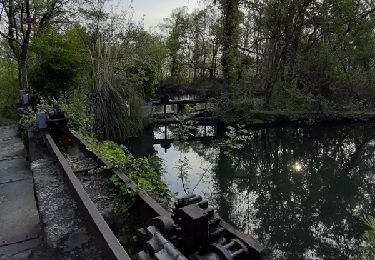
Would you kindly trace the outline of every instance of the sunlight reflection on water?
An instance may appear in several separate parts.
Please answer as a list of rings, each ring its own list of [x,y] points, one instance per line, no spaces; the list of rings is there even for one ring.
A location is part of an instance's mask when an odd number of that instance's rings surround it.
[[[221,217],[243,231],[251,234],[268,248],[272,249],[272,256],[276,259],[357,259],[361,257],[364,228],[360,218],[364,215],[375,215],[375,141],[375,127],[368,125],[343,125],[339,126],[326,126],[290,128],[280,127],[252,131],[249,140],[244,144],[229,151],[223,144],[222,139],[204,139],[189,142],[186,148],[172,142],[167,145],[160,140],[153,147],[164,161],[166,172],[164,176],[171,190],[179,196],[193,192],[210,200],[210,204],[215,208]],[[166,137],[163,131],[167,130],[167,138],[173,138],[173,132],[168,127],[156,129],[154,140]],[[187,161],[190,168],[185,172],[181,172],[181,168],[175,166],[181,161]],[[210,132],[212,137],[219,129],[202,131],[202,127],[197,133]]]

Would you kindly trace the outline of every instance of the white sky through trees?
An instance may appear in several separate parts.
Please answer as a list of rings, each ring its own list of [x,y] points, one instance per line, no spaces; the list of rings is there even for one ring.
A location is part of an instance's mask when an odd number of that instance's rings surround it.
[[[187,6],[191,10],[199,7],[199,0],[132,0],[111,0],[114,8],[119,5],[119,7],[123,9],[127,9],[131,5],[134,9],[134,17],[135,21],[140,21],[143,17],[146,31],[148,28],[156,26],[164,20],[162,19],[170,16],[172,10],[183,6]]]

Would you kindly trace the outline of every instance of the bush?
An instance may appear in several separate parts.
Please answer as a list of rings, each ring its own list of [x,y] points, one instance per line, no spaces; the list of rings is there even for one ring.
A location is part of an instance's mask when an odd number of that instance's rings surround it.
[[[32,88],[45,97],[57,97],[61,92],[65,92],[74,88],[82,84],[82,79],[86,78],[89,68],[87,60],[87,53],[83,46],[80,36],[81,31],[75,27],[63,33],[59,33],[51,31],[40,33],[33,42],[30,48],[31,55],[30,60],[30,67],[29,74],[30,84]]]
[[[58,103],[61,106],[62,110],[66,112],[69,118],[69,125],[78,132],[84,135],[93,135],[93,119],[91,115],[90,116],[87,94],[81,90],[70,92],[65,95],[60,97]]]
[[[8,122],[11,119],[16,119],[16,107],[18,100],[18,77],[17,64],[10,60],[4,59],[0,59],[0,124]]]
[[[367,228],[367,230],[365,234],[365,238],[368,244],[368,245],[365,249],[367,252],[372,254],[375,253],[375,218],[369,217],[364,217],[364,221]]]

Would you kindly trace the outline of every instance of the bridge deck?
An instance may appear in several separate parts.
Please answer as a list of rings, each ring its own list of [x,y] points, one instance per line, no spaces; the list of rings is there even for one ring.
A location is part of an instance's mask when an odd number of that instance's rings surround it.
[[[16,135],[17,131],[15,126],[7,126],[5,127],[0,127],[0,259],[28,259],[31,253],[31,249],[39,245],[39,235],[40,231],[39,216],[34,195],[34,186],[32,173],[29,169],[28,164],[24,156],[25,152],[23,143]]]
[[[198,100],[170,100],[160,101],[162,100],[157,101],[153,101],[152,104],[153,106],[166,105],[179,105],[198,104],[211,103],[213,102],[206,99],[200,99]]]

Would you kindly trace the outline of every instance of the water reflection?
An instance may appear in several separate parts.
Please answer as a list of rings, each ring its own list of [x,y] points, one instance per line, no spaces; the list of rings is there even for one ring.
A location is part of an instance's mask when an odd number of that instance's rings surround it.
[[[174,136],[175,131],[173,130],[178,126],[174,125],[170,125],[166,126],[161,126],[155,127],[153,135],[154,135],[154,143],[156,143],[162,141],[166,141],[168,140],[173,142]],[[194,127],[194,129],[191,134],[192,139],[202,137],[213,137],[217,136],[217,126],[211,125],[198,125]],[[201,140],[204,141],[204,139]]]
[[[295,162],[292,168],[297,172],[300,172],[302,170],[302,166],[300,162]]]
[[[301,128],[273,128],[251,131],[248,141],[238,149],[227,150],[221,139],[212,139],[208,141],[191,141],[185,150],[171,142],[169,150],[163,149],[159,143],[153,147],[164,160],[167,170],[165,177],[172,191],[180,195],[186,192],[195,192],[211,200],[221,217],[245,232],[253,234],[257,239],[272,250],[273,259],[359,259],[361,255],[361,246],[363,242],[364,227],[361,220],[362,215],[374,214],[375,195],[374,191],[375,185],[375,128],[370,125],[342,125],[340,126],[321,126]],[[177,166],[181,158],[189,162],[191,168],[183,175]]]

